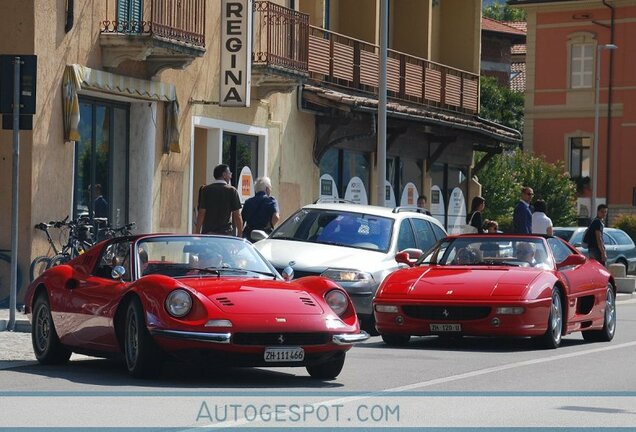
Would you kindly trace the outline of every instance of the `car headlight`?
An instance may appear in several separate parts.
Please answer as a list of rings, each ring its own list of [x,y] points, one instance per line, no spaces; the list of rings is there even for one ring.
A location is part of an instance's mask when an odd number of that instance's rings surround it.
[[[348,308],[349,302],[348,298],[345,293],[339,290],[331,290],[325,294],[325,299],[330,308],[339,316],[342,316]]]
[[[339,269],[327,269],[320,275],[324,277],[332,280],[338,282],[360,283],[364,285],[368,284],[370,285],[374,283],[374,277],[369,273],[355,270]]]
[[[190,294],[185,290],[181,289],[176,289],[169,294],[165,302],[165,306],[169,314],[175,317],[180,318],[188,314],[192,307],[192,298]]]

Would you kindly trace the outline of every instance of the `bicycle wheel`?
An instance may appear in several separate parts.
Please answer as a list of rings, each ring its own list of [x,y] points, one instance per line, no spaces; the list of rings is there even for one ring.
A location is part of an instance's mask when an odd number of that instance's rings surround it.
[[[11,255],[6,253],[0,253],[0,287],[11,287]],[[0,308],[8,308],[10,301],[10,288],[7,291],[7,296],[4,298],[0,297]],[[18,266],[17,273],[17,293],[19,294],[21,287],[21,272]]]
[[[63,254],[58,254],[51,258],[49,264],[48,268],[51,268],[58,265],[63,264],[69,261],[70,261],[70,257],[68,254],[62,253]]]
[[[31,282],[41,275],[45,270],[49,268],[51,258],[48,256],[37,256],[32,262],[30,266],[30,280]]]

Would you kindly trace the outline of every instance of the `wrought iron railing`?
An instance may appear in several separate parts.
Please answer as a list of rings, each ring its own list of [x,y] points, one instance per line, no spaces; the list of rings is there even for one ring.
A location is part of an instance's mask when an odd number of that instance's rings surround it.
[[[109,5],[110,1],[106,1],[106,20],[102,21],[102,33],[118,33],[130,35],[151,35],[182,43],[188,44],[199,47],[205,47],[205,10],[206,0],[150,0],[149,20],[136,21],[132,20],[117,20],[116,16],[117,12],[116,7],[110,5],[111,11],[109,16]],[[110,19],[111,15],[116,19]]]
[[[306,73],[308,62],[308,45],[309,15],[266,1],[256,1],[253,6],[254,13],[253,65],[259,65],[287,69],[295,72]]]
[[[377,95],[379,74],[379,46],[320,28],[308,24],[308,16],[267,1],[255,1],[254,9],[255,26],[253,64],[283,67],[298,74],[308,75],[309,79],[318,83],[326,83]],[[387,55],[387,82],[388,96],[395,99],[467,113],[477,114],[479,105],[479,75],[389,49]]]

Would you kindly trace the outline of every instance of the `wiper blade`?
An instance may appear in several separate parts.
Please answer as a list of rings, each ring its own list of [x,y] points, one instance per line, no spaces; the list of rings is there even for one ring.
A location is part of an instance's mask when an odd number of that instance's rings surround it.
[[[330,241],[318,241],[317,243],[340,246],[349,247],[353,247],[352,245],[340,242]]]

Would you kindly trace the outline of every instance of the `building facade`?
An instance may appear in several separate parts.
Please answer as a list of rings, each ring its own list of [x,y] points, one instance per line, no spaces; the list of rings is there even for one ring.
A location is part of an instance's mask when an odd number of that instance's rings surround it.
[[[235,185],[244,199],[252,194],[253,178],[269,175],[284,217],[322,196],[335,196],[357,202],[386,205],[414,204],[418,194],[427,193],[432,212],[450,228],[462,223],[466,200],[480,191],[474,180],[473,150],[495,154],[521,140],[516,132],[479,118],[480,0],[405,0],[390,2],[388,70],[387,179],[378,180],[376,151],[377,133],[380,0],[217,1],[199,0],[56,0],[48,2],[0,0],[7,21],[0,31],[0,53],[37,56],[37,107],[32,130],[21,131],[19,223],[19,262],[24,284],[32,258],[52,252],[43,235],[33,228],[36,223],[84,215],[98,216],[97,185],[107,203],[105,215],[114,226],[135,220],[138,232],[191,232],[199,186],[212,181],[212,170],[219,162],[230,165]],[[11,203],[11,145],[0,147],[0,200]],[[5,204],[0,210],[0,247],[11,244],[11,207]],[[379,203],[374,192],[380,184],[386,184],[386,199]],[[2,130],[0,142],[11,143],[11,131]],[[8,283],[0,285],[0,302],[8,296]]]
[[[636,1],[620,0],[606,2],[590,0],[568,1],[536,1],[514,0],[509,4],[523,8],[528,12],[527,29],[527,72],[524,142],[524,149],[546,157],[551,162],[563,159],[579,189],[578,210],[581,224],[594,215],[593,195],[596,188],[596,204],[607,203],[610,209],[609,215],[610,221],[622,213],[636,213],[636,173],[632,168],[635,158],[632,148],[636,124],[636,59],[633,55],[636,38]]]

